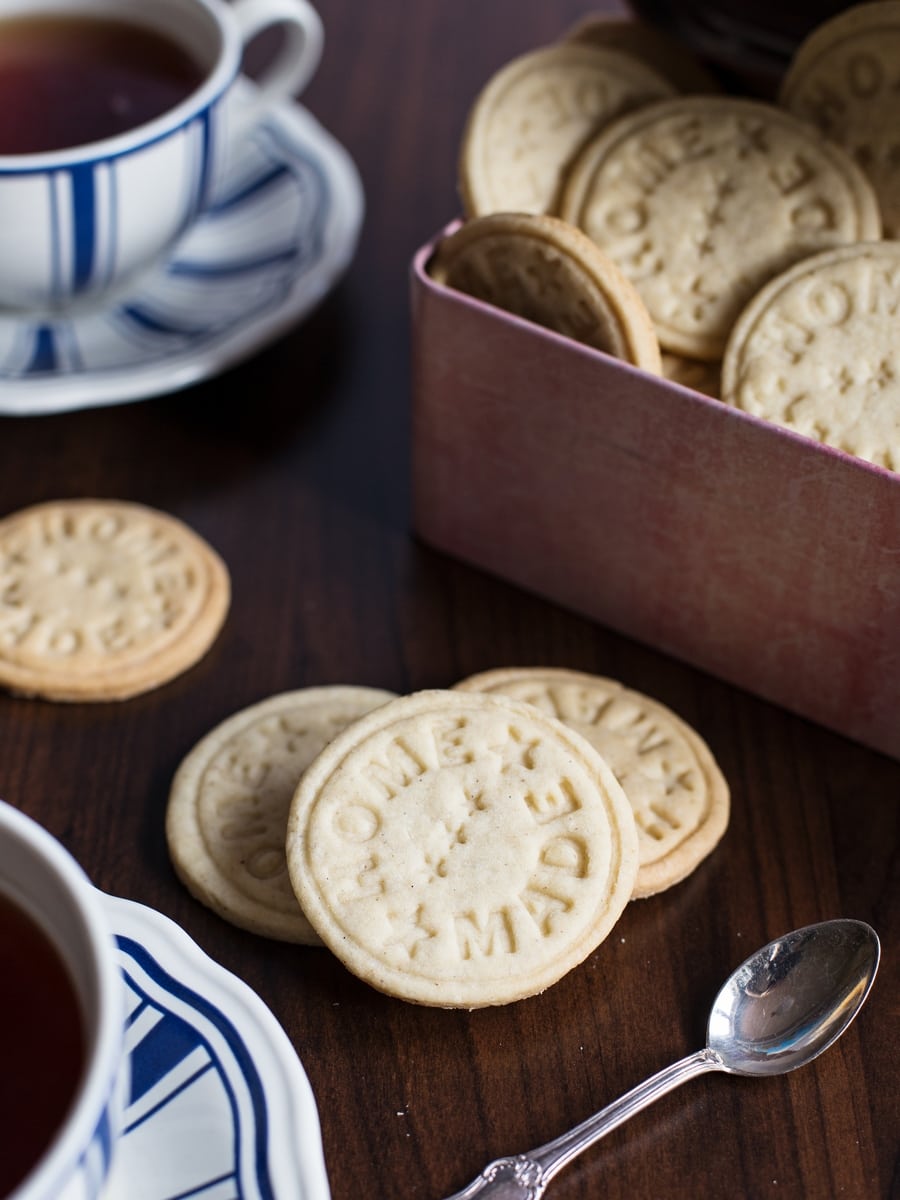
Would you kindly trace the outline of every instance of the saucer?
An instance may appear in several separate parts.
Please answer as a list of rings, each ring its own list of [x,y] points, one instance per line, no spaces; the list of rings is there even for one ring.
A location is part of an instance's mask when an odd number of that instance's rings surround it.
[[[237,364],[294,326],[322,300],[348,266],[356,246],[365,204],[357,170],[348,154],[303,106],[285,101],[271,108],[254,128],[236,139],[208,210],[162,262],[140,277],[127,292],[97,307],[47,319],[27,314],[0,314],[0,415],[42,414],[132,401],[178,390]]]
[[[104,895],[103,903],[117,941],[119,960],[127,992],[126,1049],[129,1056],[130,1090],[122,1132],[102,1200],[275,1200],[330,1200],[317,1110],[310,1084],[290,1040],[267,1007],[247,985],[208,957],[179,926],[155,911],[133,902]]]

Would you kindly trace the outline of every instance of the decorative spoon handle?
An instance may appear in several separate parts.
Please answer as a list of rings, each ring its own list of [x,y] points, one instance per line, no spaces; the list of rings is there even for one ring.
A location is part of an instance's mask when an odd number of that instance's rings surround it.
[[[487,1165],[476,1179],[462,1190],[450,1196],[448,1200],[539,1200],[551,1179],[574,1158],[610,1131],[662,1096],[698,1074],[725,1068],[717,1052],[705,1048],[663,1069],[569,1131],[529,1153],[499,1159]]]

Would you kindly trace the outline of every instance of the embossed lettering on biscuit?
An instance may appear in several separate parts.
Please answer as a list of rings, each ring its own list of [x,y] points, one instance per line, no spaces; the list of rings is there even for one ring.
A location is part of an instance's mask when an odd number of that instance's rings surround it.
[[[754,298],[741,315],[729,340],[723,364],[722,398],[733,406],[893,471],[900,470],[900,364],[896,336],[900,302],[900,243],[887,240],[833,250],[807,259],[776,278]]]
[[[892,238],[900,237],[900,1],[884,0],[852,7],[816,28],[797,50],[783,80],[779,98],[785,108],[810,123],[849,152],[872,183],[880,204],[885,236]]]
[[[638,833],[639,865],[633,895],[647,897],[676,884],[696,868],[721,839],[729,820],[729,789],[707,746],[696,733],[665,706],[610,679],[572,670],[553,668],[498,668],[459,681],[456,689],[506,695],[531,704],[556,718],[586,738],[604,758],[620,782],[633,811]]]
[[[285,853],[285,833],[291,800],[304,771],[328,743],[349,724],[394,696],[380,689],[346,686],[325,686],[278,694],[236,713],[205,735],[184,759],[173,780],[167,809],[166,834],[174,867],[187,888],[206,905],[239,927],[280,940],[316,944],[320,941],[299,907],[288,874]],[[362,846],[373,839],[378,827],[377,807],[353,799],[334,814],[339,836]],[[361,891],[376,885],[373,860],[367,859],[351,883]]]
[[[563,197],[560,215],[586,232],[627,274],[644,300],[664,350],[702,360],[720,360],[732,325],[751,296],[773,276],[810,253],[880,235],[881,222],[874,190],[849,154],[817,133],[810,125],[768,104],[732,97],[687,97],[658,103],[619,119],[585,147],[571,168]]]
[[[292,881],[305,912],[323,940],[355,972],[384,991],[421,1003],[473,1007],[521,998],[552,984],[603,939],[629,897],[636,868],[637,834],[629,807],[612,773],[587,742],[545,715],[506,698],[428,691],[393,702],[360,721],[333,742],[308,771],[295,795],[288,824],[287,852]],[[361,809],[370,815],[364,820],[347,818]]]
[[[144,506],[117,501],[71,500],[37,505],[0,520],[0,684],[14,691],[59,700],[121,700],[163,684],[196,663],[212,645],[224,621],[230,602],[230,581],[224,562],[203,539],[175,518]]]

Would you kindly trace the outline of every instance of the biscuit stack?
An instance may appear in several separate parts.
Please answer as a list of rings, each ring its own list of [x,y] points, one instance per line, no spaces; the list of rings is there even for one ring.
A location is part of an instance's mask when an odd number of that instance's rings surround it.
[[[200,741],[181,764],[171,787],[166,828],[172,861],[180,878],[197,898],[238,926],[281,940],[326,945],[351,971],[385,993],[425,1005],[472,1008],[507,1003],[541,992],[590,955],[608,935],[630,899],[654,894],[682,880],[714,849],[729,823],[729,790],[704,741],[666,707],[609,679],[564,669],[493,670],[461,681],[453,687],[398,697],[376,689],[337,686],[304,689],[271,698],[229,718]]]
[[[724,94],[683,49],[641,23],[588,19],[561,41],[513,60],[488,82],[473,104],[462,141],[458,175],[466,221],[438,247],[431,269],[435,279],[647,370],[882,466],[900,471],[900,362],[893,338],[900,298],[900,150],[897,145],[900,105],[892,72],[900,54],[900,0],[882,0],[848,10],[816,30],[796,52],[775,103]]]

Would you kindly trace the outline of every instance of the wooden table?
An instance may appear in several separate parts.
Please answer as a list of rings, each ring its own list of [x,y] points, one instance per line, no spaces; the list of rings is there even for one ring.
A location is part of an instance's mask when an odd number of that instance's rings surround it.
[[[101,889],[147,903],[178,921],[213,957],[250,983],[282,1022],[301,1056],[319,1103],[326,1160],[334,1199],[437,1200],[466,1183],[488,1159],[541,1144],[662,1066],[702,1045],[707,1008],[720,982],[753,948],[792,928],[839,914],[868,920],[882,935],[886,958],[868,1006],[840,1043],[810,1067],[779,1080],[744,1081],[717,1075],[700,1078],[616,1132],[552,1184],[553,1197],[658,1200],[737,1197],[861,1200],[898,1194],[900,1112],[897,965],[899,764],[427,548],[410,532],[408,263],[414,250],[457,211],[455,157],[467,108],[482,83],[506,60],[555,37],[588,8],[575,0],[414,0],[319,0],[328,36],[325,59],[305,101],[352,153],[362,173],[369,207],[359,250],[347,279],[308,322],[227,375],[168,398],[65,415],[0,420],[0,512],[62,496],[109,496],[145,502],[179,515],[217,546],[233,572],[233,608],[209,657],[180,679],[139,699],[108,705],[65,705],[0,697],[0,794],[45,824],[69,847]],[[494,1010],[441,1012],[386,998],[355,979],[326,952],[270,942],[232,928],[188,896],[169,868],[163,826],[169,783],[180,760],[202,734],[235,710],[278,691],[319,683],[358,683],[403,691],[438,686],[492,665],[552,663],[614,676],[672,706],[707,738],[731,785],[734,811],[726,839],[695,875],[665,895],[630,904],[608,942],[543,996]]]

